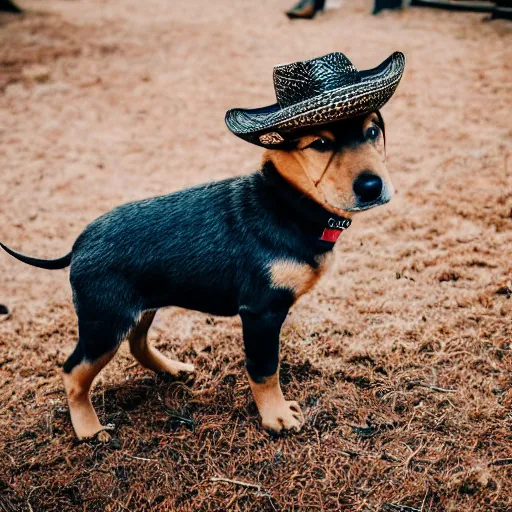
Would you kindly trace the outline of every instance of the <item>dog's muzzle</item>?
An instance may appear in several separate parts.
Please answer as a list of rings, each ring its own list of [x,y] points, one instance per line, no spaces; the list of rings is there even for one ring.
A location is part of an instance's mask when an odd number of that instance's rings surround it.
[[[386,203],[390,201],[393,194],[393,188],[386,186],[381,177],[371,172],[363,172],[354,180],[353,187],[354,194],[356,198],[356,204],[351,208],[347,209],[347,211],[363,211]]]

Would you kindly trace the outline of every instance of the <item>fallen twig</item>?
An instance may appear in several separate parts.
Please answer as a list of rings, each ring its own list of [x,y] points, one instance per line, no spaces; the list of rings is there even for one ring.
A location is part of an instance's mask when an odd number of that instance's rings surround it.
[[[152,459],[135,456],[129,455],[130,454],[125,454],[125,456],[130,458],[142,461],[153,462],[158,462],[158,460],[156,459]]]
[[[425,507],[426,501],[429,491],[428,487],[427,487],[421,507],[420,512],[423,512]]]
[[[347,449],[339,451],[340,453],[347,456],[351,458],[359,457],[364,458],[378,459],[390,462],[402,462],[402,460],[398,458],[384,452],[381,454],[376,454],[359,452]]]
[[[497,459],[493,461],[488,464],[490,466],[497,466],[512,465],[512,458],[504,458],[500,459]]]
[[[212,477],[211,476],[210,481],[215,482],[225,482],[230,483],[244,487],[258,489],[256,490],[261,491],[262,487],[260,484],[254,484],[237,480],[230,479],[222,477]]]
[[[455,389],[449,389],[443,388],[430,384],[419,381],[409,381],[408,384],[409,386],[414,387],[416,386],[423,387],[430,389],[434,391],[445,393],[454,393],[458,391]]]
[[[404,464],[406,468],[410,468],[409,467],[414,458],[423,448],[423,443],[420,443],[420,445],[416,450],[412,451],[412,449],[407,445],[406,444],[407,447],[411,452],[407,459],[405,460]]]
[[[385,461],[392,462],[401,462],[401,459],[398,458],[385,452],[381,454],[380,458]]]
[[[385,503],[383,507],[383,512],[421,512],[421,510],[416,508],[404,505],[393,503]]]

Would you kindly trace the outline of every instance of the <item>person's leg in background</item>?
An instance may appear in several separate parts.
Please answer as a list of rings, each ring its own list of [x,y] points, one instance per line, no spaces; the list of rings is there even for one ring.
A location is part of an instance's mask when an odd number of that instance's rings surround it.
[[[320,11],[324,10],[325,4],[325,0],[300,0],[296,5],[286,12],[287,16],[291,19],[296,19],[300,18],[305,19],[311,19]]]

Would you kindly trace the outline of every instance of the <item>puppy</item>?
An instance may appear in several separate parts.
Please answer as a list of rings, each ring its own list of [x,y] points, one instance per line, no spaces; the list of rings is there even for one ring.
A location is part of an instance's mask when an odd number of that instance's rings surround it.
[[[284,399],[279,382],[279,340],[281,326],[294,302],[313,287],[329,264],[332,249],[339,235],[349,225],[353,214],[389,202],[393,189],[385,164],[384,124],[379,111],[369,115],[298,131],[295,138],[282,148],[265,150],[262,168],[254,173],[120,206],[91,223],[77,239],[70,253],[56,260],[42,260],[20,254],[0,244],[8,253],[21,261],[40,268],[59,269],[71,266],[70,277],[79,330],[78,343],[64,365],[64,381],[73,426],[79,440],[96,436],[104,442],[110,437],[93,409],[89,395],[92,381],[114,356],[122,341],[127,338],[133,355],[145,368],[175,374],[194,371],[193,365],[171,360],[148,343],[147,334],[157,309],[169,306],[177,306],[216,315],[241,317],[249,383],[265,429],[275,432],[300,429],[304,421],[298,402]]]

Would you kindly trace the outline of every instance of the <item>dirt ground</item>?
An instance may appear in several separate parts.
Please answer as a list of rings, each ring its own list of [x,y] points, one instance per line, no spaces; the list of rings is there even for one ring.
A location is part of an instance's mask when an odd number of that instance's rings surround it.
[[[223,125],[227,108],[260,106],[274,102],[271,73],[274,64],[313,57],[336,50],[345,52],[358,68],[373,67],[397,49],[407,54],[406,72],[396,95],[383,110],[387,125],[389,165],[398,194],[390,205],[360,215],[336,245],[336,266],[291,311],[282,334],[282,378],[286,396],[301,401],[308,422],[299,434],[273,439],[261,430],[244,372],[240,321],[171,308],[160,313],[150,336],[164,352],[197,365],[194,382],[176,382],[135,365],[125,346],[100,377],[92,398],[102,420],[117,425],[110,444],[75,442],[58,369],[74,346],[77,332],[67,271],[50,272],[28,267],[0,253],[0,300],[11,312],[0,317],[0,511],[196,511],[215,510],[266,511],[317,510],[410,512],[512,511],[512,207],[512,25],[506,21],[482,22],[483,15],[412,9],[371,17],[370,3],[345,0],[343,8],[328,12],[313,21],[289,22],[282,14],[291,0],[244,1],[19,0],[28,13],[22,17],[0,15],[0,240],[19,250],[48,259],[65,254],[86,224],[115,205],[258,169],[261,150],[237,139]]]

